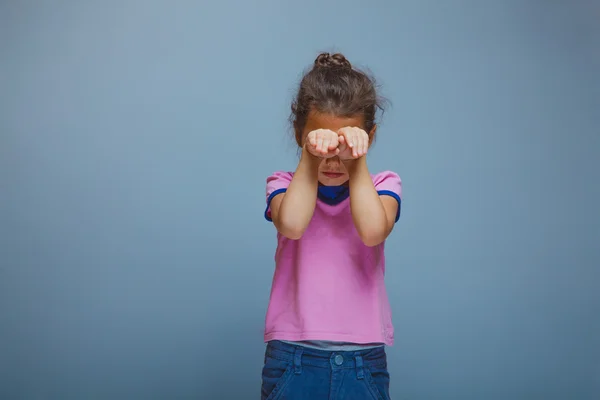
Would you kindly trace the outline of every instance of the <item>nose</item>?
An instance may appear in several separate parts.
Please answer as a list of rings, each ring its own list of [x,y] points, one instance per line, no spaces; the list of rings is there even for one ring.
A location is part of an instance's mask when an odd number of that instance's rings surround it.
[[[340,158],[337,156],[333,156],[335,157],[327,158],[326,160],[326,164],[332,166],[339,166],[340,162]]]

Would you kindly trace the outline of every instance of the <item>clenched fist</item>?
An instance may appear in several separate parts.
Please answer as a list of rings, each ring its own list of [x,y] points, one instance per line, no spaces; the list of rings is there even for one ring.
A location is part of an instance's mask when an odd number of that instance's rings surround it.
[[[340,143],[338,137],[340,136],[336,132],[326,129],[317,129],[309,133],[306,140],[305,147],[309,153],[317,157],[324,158],[330,158],[338,155],[340,151],[338,147]]]
[[[355,127],[346,127],[338,130],[339,152],[339,156],[341,160],[350,160],[360,158],[366,154],[369,146],[369,135],[362,129]]]

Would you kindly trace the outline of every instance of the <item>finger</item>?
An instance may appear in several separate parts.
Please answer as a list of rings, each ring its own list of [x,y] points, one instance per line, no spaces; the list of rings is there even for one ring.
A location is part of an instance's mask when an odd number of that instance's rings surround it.
[[[363,156],[365,154],[364,147],[364,135],[363,137],[362,133],[358,133],[357,136],[359,143],[358,149],[358,153],[359,157]]]
[[[364,138],[362,132],[362,130],[358,129],[356,129],[356,134],[358,145],[358,153],[359,157],[363,155],[364,155]]]
[[[326,136],[325,135],[323,139],[323,143],[322,146],[323,146],[322,150],[324,154],[327,154],[329,151],[330,142],[330,138]]]
[[[316,148],[317,152],[323,152],[323,136],[320,132],[317,136],[316,142]]]
[[[314,134],[309,134],[309,137],[308,137],[310,145],[313,147],[315,147],[317,143],[316,138]]]
[[[347,144],[343,143],[339,145],[337,149],[337,153],[335,154],[340,154],[345,152],[347,148]]]
[[[316,146],[312,144],[309,142],[307,142],[305,146],[305,147],[310,154],[317,156],[318,154],[318,152],[316,150]]]
[[[339,140],[344,141],[350,147],[351,147],[350,144],[351,132],[347,130],[349,129],[343,128],[338,131]]]
[[[356,128],[355,132],[357,154],[358,158],[364,155],[364,136],[362,131]]]
[[[367,135],[363,135],[363,155],[366,155],[368,151],[369,143],[369,137]]]
[[[337,134],[335,135],[333,135],[329,143],[328,150],[331,151],[339,147],[339,140]]]

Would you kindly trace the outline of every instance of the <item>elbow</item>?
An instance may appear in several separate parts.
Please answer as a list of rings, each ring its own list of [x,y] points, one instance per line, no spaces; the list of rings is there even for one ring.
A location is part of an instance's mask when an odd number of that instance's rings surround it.
[[[286,221],[281,221],[278,228],[279,233],[285,237],[292,240],[299,240],[303,235],[307,227],[297,223],[286,223]]]
[[[280,232],[283,236],[289,239],[294,240],[299,240],[303,235],[304,231],[300,229],[296,229],[290,228],[288,229],[282,229]]]
[[[373,231],[359,232],[359,236],[364,245],[368,247],[374,247],[384,242],[386,238],[385,232],[376,230],[371,230]]]

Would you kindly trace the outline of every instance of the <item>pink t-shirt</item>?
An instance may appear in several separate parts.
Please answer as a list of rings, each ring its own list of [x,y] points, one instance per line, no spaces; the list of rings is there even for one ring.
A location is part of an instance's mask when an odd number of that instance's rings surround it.
[[[358,235],[351,216],[350,199],[346,199],[333,206],[318,199],[312,219],[303,236],[298,240],[291,240],[278,233],[275,257],[275,269],[268,308],[266,316],[265,341],[275,340],[294,341],[330,341],[362,344],[375,343],[393,344],[394,336],[390,307],[384,281],[385,267],[384,243],[373,247],[365,246]],[[397,199],[399,204],[396,222],[400,214],[401,178],[391,171],[385,171],[372,176],[373,184],[380,195],[389,195]],[[274,196],[286,190],[294,173],[279,171],[268,177],[266,190],[267,204],[266,218],[270,219],[269,203]]]

